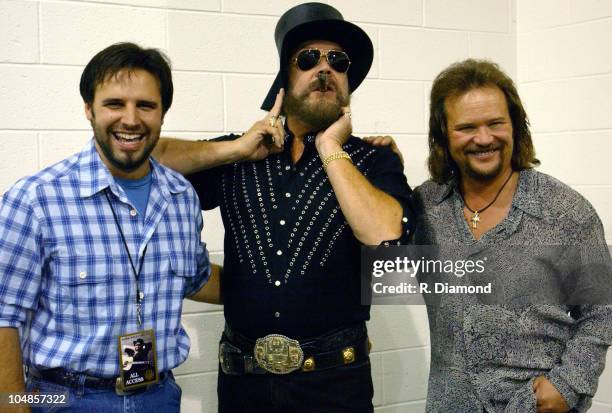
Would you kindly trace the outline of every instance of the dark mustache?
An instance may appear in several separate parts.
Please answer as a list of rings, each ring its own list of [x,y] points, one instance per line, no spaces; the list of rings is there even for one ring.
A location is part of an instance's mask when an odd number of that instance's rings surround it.
[[[321,89],[321,79],[320,81],[318,77],[317,78],[311,81],[309,85],[309,91],[316,91]],[[325,79],[327,80],[324,82],[326,88],[330,90],[336,91],[337,90],[336,85],[334,80],[332,80],[329,76]]]
[[[501,149],[501,145],[490,145],[486,146],[482,146],[466,148],[466,153],[474,153],[492,151]]]
[[[116,131],[114,130],[110,132],[113,133],[117,133],[122,134],[120,133],[131,134],[137,134],[142,135],[147,133],[147,131],[143,130],[128,130]]]

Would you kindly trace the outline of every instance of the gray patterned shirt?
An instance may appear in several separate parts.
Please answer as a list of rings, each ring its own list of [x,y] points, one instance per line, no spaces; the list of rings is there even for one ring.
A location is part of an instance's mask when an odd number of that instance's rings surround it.
[[[431,361],[427,405],[427,412],[507,412],[517,413],[536,412],[536,402],[532,387],[533,378],[544,374],[577,412],[584,412],[589,408],[597,387],[598,379],[603,370],[608,346],[612,344],[612,305],[528,305],[516,307],[476,304],[466,295],[445,295],[435,301],[426,296],[431,336]],[[584,245],[609,266],[610,255],[605,242],[602,223],[590,203],[575,191],[554,178],[534,170],[520,171],[519,183],[508,215],[502,222],[482,236],[480,240],[475,240],[463,215],[463,202],[454,181],[442,185],[428,181],[415,190],[415,202],[418,215],[414,243],[421,245],[486,245],[491,246]],[[509,283],[520,282],[520,272],[509,272]]]

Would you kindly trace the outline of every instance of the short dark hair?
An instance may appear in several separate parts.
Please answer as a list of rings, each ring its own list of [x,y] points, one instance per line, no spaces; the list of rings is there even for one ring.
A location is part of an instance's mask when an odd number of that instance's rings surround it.
[[[539,165],[540,161],[536,158],[530,131],[528,118],[512,79],[501,70],[497,64],[486,60],[467,59],[453,64],[441,72],[433,82],[430,99],[429,136],[429,151],[428,166],[432,180],[439,183],[445,183],[457,171],[457,167],[448,150],[447,116],[445,105],[447,98],[459,96],[473,89],[490,86],[499,88],[504,94],[513,128],[513,137],[514,147],[511,162],[513,170],[517,171],[530,168]]]
[[[159,82],[162,110],[164,115],[172,104],[173,96],[173,86],[170,62],[166,55],[157,49],[145,49],[133,43],[125,42],[114,44],[97,53],[89,62],[83,71],[80,81],[80,93],[84,101],[89,104],[93,103],[96,87],[123,69],[130,71],[137,69],[145,70],[155,76]]]

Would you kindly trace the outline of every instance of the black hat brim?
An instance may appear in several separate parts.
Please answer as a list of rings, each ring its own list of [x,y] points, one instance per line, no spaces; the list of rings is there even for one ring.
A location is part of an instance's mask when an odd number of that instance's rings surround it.
[[[373,59],[373,45],[368,35],[359,27],[349,22],[342,20],[319,20],[302,24],[294,28],[286,34],[282,44],[280,56],[280,69],[266,97],[261,105],[261,109],[268,111],[272,108],[279,90],[287,85],[287,66],[290,56],[300,44],[306,41],[315,40],[328,40],[339,44],[349,56],[351,60],[351,65],[347,73],[350,92],[353,93],[366,77],[371,67]]]

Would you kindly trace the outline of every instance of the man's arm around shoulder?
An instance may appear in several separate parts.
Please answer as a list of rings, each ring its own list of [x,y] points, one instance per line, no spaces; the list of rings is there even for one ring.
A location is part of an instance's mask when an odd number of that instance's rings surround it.
[[[160,138],[152,154],[153,157],[162,164],[184,175],[188,175],[206,169],[238,161],[242,158],[241,149],[234,141],[193,141],[170,138]]]
[[[220,292],[220,285],[221,281],[222,267],[216,264],[211,264],[211,273],[209,279],[197,292],[187,297],[192,300],[202,302],[206,302],[212,304],[222,304],[222,300]]]
[[[271,154],[278,153],[283,150],[285,132],[281,122],[270,122],[271,118],[276,120],[281,111],[284,93],[282,89],[277,96],[275,104],[266,117],[254,123],[248,131],[238,138],[233,140],[205,141],[191,141],[172,138],[161,138],[153,151],[152,156],[162,164],[184,175],[188,175],[203,170],[241,161],[256,161],[264,159]]]

